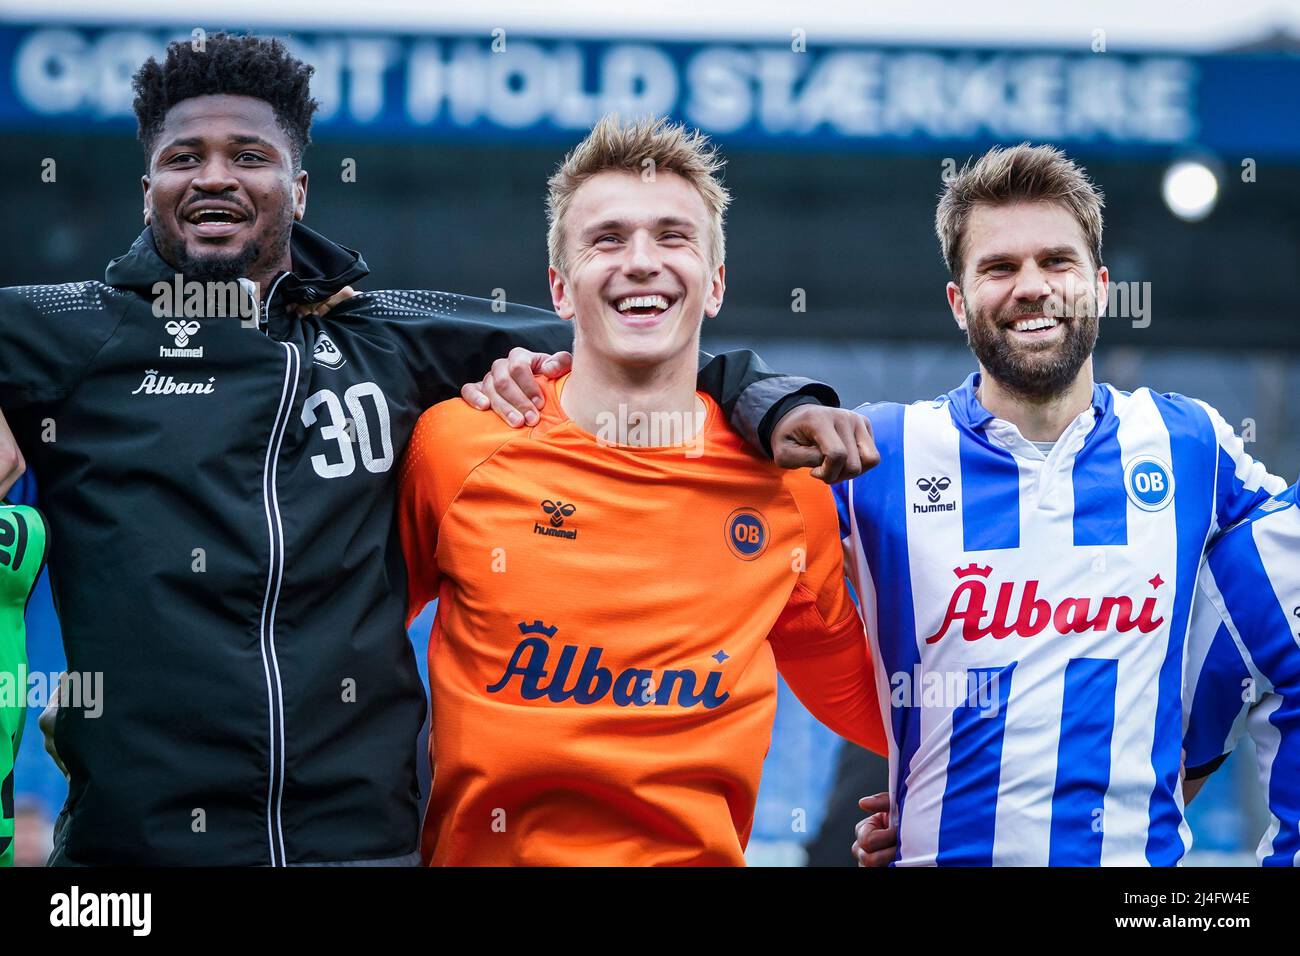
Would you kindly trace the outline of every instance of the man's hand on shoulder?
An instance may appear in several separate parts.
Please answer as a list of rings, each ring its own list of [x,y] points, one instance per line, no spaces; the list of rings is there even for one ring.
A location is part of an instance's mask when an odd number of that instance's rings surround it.
[[[25,461],[12,433],[9,428],[2,412],[0,412],[0,497],[4,496],[13,487],[26,471]]]
[[[796,407],[781,418],[773,429],[771,443],[775,463],[782,468],[813,468],[811,475],[829,484],[856,477],[880,463],[880,455],[875,445],[869,420],[855,411],[805,403]]]
[[[566,351],[551,354],[539,353],[517,347],[512,349],[507,358],[497,359],[481,382],[465,384],[461,391],[462,399],[480,411],[492,410],[512,427],[535,425],[539,419],[538,410],[544,406],[544,399],[534,377],[539,374],[552,379],[564,376],[572,367],[572,354]]]
[[[345,286],[328,299],[313,306],[297,303],[291,303],[288,308],[300,317],[313,316],[324,316],[335,306],[353,297],[358,293],[352,286]]]

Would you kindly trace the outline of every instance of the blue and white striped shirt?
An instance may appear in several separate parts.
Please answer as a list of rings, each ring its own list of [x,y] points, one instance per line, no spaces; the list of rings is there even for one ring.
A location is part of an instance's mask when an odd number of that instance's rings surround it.
[[[1271,821],[1256,851],[1262,865],[1293,866],[1300,864],[1300,494],[1294,486],[1259,506],[1215,543],[1202,569],[1199,583],[1201,595],[1195,606],[1187,654],[1184,748],[1188,777],[1204,776],[1231,751],[1244,732],[1255,742],[1262,790],[1266,797]]]
[[[1190,842],[1180,792],[1183,655],[1198,567],[1211,538],[1286,484],[1255,462],[1217,411],[1187,397],[1095,385],[1091,406],[1066,428],[1048,456],[976,401],[977,374],[933,403],[865,405],[883,461],[874,470],[836,488],[848,564],[877,660],[877,678],[890,742],[892,813],[899,826],[898,865],[1167,865],[1179,862]]]

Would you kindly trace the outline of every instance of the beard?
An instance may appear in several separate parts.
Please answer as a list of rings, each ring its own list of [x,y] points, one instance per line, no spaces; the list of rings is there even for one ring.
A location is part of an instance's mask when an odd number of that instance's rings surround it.
[[[166,235],[155,227],[154,238],[160,257],[188,280],[204,282],[226,282],[249,276],[256,266],[266,266],[279,261],[288,245],[294,219],[291,210],[284,220],[273,225],[268,232],[250,238],[238,251],[215,250],[209,253],[191,254],[183,237],[177,231]]]
[[[1015,321],[1017,316],[1043,315],[1046,311],[1040,303],[1028,309],[1013,309],[996,316],[976,311],[971,313],[967,325],[968,344],[986,372],[1002,386],[1023,398],[1033,401],[1044,401],[1061,394],[1074,380],[1083,364],[1093,352],[1099,333],[1099,321],[1094,302],[1076,304],[1071,316],[1056,316],[1065,328],[1061,344],[1051,348],[1037,350],[1016,345],[1006,323]]]

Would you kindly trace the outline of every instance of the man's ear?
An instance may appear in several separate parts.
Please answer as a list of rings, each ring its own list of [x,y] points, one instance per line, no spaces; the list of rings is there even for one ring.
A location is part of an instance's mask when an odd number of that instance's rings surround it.
[[[946,288],[947,298],[952,313],[958,327],[963,331],[967,331],[967,322],[966,307],[961,287],[952,281],[948,281]]]
[[[565,277],[554,268],[548,268],[548,281],[551,292],[554,311],[563,319],[571,321],[576,313],[576,309],[570,298],[569,286]]]
[[[308,174],[306,170],[300,170],[295,174],[293,187],[294,203],[294,219],[300,221],[304,218],[306,206],[308,182]]]
[[[725,263],[718,266],[711,281],[710,288],[704,304],[704,313],[706,317],[713,318],[720,312],[725,292]]]
[[[143,220],[145,225],[151,225],[151,216],[150,209],[151,205],[150,198],[150,179],[148,175],[141,176],[141,182],[143,193]]]
[[[1108,306],[1109,272],[1106,266],[1098,267],[1096,283],[1097,303],[1097,312],[1098,318],[1105,317]]]

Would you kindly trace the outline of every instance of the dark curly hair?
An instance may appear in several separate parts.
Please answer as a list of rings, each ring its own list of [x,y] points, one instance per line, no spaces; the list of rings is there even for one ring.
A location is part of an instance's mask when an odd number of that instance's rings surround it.
[[[160,134],[167,111],[182,100],[205,95],[238,95],[254,97],[269,103],[290,141],[294,168],[300,168],[303,153],[309,144],[312,116],[318,105],[309,92],[309,81],[315,69],[290,55],[284,44],[273,38],[231,35],[221,32],[208,36],[199,52],[188,39],[168,44],[164,64],[150,57],[132,78],[135,97],[133,105],[139,126],[138,135],[148,160]]]

